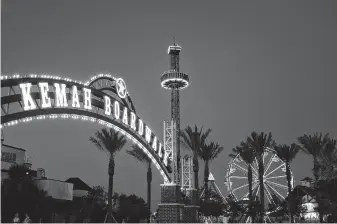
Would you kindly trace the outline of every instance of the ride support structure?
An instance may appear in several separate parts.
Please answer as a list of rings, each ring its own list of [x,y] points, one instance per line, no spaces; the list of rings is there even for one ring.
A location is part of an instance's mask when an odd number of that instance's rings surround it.
[[[168,152],[170,151],[170,159],[172,170],[171,183],[164,183],[161,187],[161,204],[158,205],[158,222],[172,223],[187,222],[197,222],[198,207],[196,204],[196,193],[191,193],[189,192],[194,192],[192,188],[188,188],[189,193],[187,195],[188,200],[183,201],[181,188],[184,183],[182,181],[181,160],[180,151],[180,90],[181,90],[189,86],[189,78],[187,74],[180,72],[179,55],[182,48],[175,43],[168,47],[168,53],[170,56],[170,70],[164,72],[161,77],[161,85],[162,87],[171,91],[171,120],[167,122],[164,122],[164,150]]]

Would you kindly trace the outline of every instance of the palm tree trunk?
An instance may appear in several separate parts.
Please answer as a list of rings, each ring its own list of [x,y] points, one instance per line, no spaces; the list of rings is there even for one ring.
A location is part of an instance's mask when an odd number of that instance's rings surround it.
[[[198,158],[196,154],[194,154],[193,157],[193,164],[194,180],[194,186],[198,193],[199,188],[199,184],[198,184],[199,182],[198,177],[199,167]]]
[[[208,181],[209,173],[209,161],[205,161],[204,176],[205,193],[205,198],[207,199],[209,198],[208,195],[209,197],[208,187],[208,183],[209,179]]]
[[[107,222],[112,222],[112,199],[113,185],[114,167],[114,159],[112,155],[111,154],[109,161],[109,167],[108,171],[109,177],[108,196],[107,214]]]
[[[319,179],[319,163],[317,157],[313,157],[314,163],[313,173],[315,178],[315,183],[317,183]],[[317,209],[319,217],[320,224],[321,222],[322,224],[324,220],[323,219],[323,215],[319,205],[319,202],[320,198],[316,198],[317,202],[317,207],[318,205]]]
[[[264,206],[265,208],[264,201],[264,169],[263,158],[262,160],[263,154],[258,157],[258,166],[259,180],[260,190],[259,188],[260,193],[261,211],[260,222],[263,223],[264,221],[264,210],[265,212]]]
[[[151,189],[152,175],[151,162],[148,163],[147,178],[147,202],[149,210],[149,214],[148,221],[150,224],[151,210]]]
[[[290,222],[292,223],[294,222],[294,218],[292,212],[292,210],[290,206],[291,206],[290,196],[292,191],[291,184],[291,176],[290,169],[290,165],[287,161],[286,166],[286,174],[288,186],[288,210],[290,218]]]
[[[255,214],[253,214],[253,198],[252,181],[252,169],[251,164],[248,164],[248,179],[249,195],[249,207],[251,219],[252,219],[252,223],[254,223],[255,219]]]

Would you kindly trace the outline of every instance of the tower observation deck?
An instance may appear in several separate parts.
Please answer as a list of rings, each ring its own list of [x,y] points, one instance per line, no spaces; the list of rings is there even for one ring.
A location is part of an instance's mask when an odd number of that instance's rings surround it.
[[[168,53],[170,56],[170,70],[164,72],[161,77],[161,85],[163,88],[171,90],[171,118],[173,125],[172,130],[176,133],[172,133],[173,139],[173,148],[172,146],[173,154],[172,158],[173,172],[173,182],[179,185],[181,184],[181,174],[180,143],[179,135],[180,131],[180,102],[179,91],[189,86],[189,78],[187,74],[180,72],[179,58],[179,54],[182,48],[175,43],[168,47]]]

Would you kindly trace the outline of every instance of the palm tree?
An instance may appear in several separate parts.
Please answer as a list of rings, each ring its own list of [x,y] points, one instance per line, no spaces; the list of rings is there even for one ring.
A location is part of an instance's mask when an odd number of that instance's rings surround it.
[[[240,221],[244,215],[245,211],[243,210],[245,210],[241,203],[235,200],[234,196],[231,194],[229,194],[226,198],[226,205],[225,203],[226,209],[225,207],[226,213],[230,215],[229,223],[236,223],[237,221],[236,219],[240,216],[241,216],[238,220]]]
[[[328,134],[322,135],[322,133],[318,134],[319,133],[315,133],[314,136],[308,135],[304,135],[300,137],[298,137],[298,141],[301,145],[301,149],[307,154],[311,155],[313,158],[314,165],[313,172],[315,178],[315,182],[319,182],[319,172],[320,168],[319,161],[319,156],[321,155],[322,151],[326,146],[330,139]],[[318,205],[318,209],[319,217],[320,222],[323,222],[323,215]]]
[[[209,163],[213,161],[214,159],[218,157],[218,155],[222,152],[224,148],[217,143],[212,142],[208,144],[205,144],[197,151],[200,158],[204,161],[205,165],[204,170],[204,174],[205,194],[205,198],[208,199],[208,193],[209,195],[208,187],[209,169]]]
[[[24,163],[20,164],[14,163],[16,164],[11,165],[10,169],[8,171],[9,178],[14,181],[22,179],[30,179],[32,178],[31,174],[31,170],[28,165]]]
[[[264,222],[264,206],[265,208],[264,201],[264,171],[263,156],[266,149],[267,148],[272,148],[275,144],[274,140],[272,140],[272,135],[270,132],[268,135],[263,132],[259,134],[254,131],[253,131],[249,137],[248,136],[247,141],[248,147],[255,151],[258,164],[259,187],[260,192],[261,208],[261,218],[260,222]]]
[[[337,141],[331,138],[330,138],[318,157],[318,161],[320,173],[320,180],[324,180],[328,181],[333,180],[337,178],[337,151],[336,144],[337,146]]]
[[[327,134],[323,136],[322,133],[318,134],[319,133],[315,133],[314,136],[309,135],[305,135],[300,137],[298,137],[298,140],[301,145],[301,149],[307,154],[311,155],[313,157],[314,165],[313,172],[316,182],[319,178],[319,162],[318,160],[324,148],[329,141],[329,134]]]
[[[105,128],[100,131],[96,132],[94,137],[90,137],[90,139],[89,139],[98,149],[99,150],[104,152],[108,155],[109,159],[109,166],[108,171],[109,179],[108,194],[108,198],[107,215],[109,221],[112,217],[112,200],[113,184],[113,180],[115,165],[114,156],[115,158],[115,153],[121,150],[127,142],[125,136],[120,136],[118,132],[117,132],[112,129],[109,130]]]
[[[300,149],[299,146],[293,143],[290,146],[286,145],[279,145],[275,147],[275,151],[277,155],[286,165],[286,175],[288,186],[288,192],[289,198],[292,191],[291,184],[291,179],[290,164],[292,161],[296,156]],[[294,218],[292,212],[291,214],[291,210],[289,209],[290,222],[292,223],[294,222]],[[288,203],[288,208],[290,208],[290,202],[289,200]]]
[[[251,149],[248,147],[247,143],[243,142],[241,142],[240,146],[238,146],[232,150],[234,154],[230,154],[229,156],[234,159],[238,155],[240,155],[240,157],[243,161],[247,163],[248,167],[248,178],[249,198],[249,208],[252,220],[253,223],[255,220],[255,215],[253,212],[253,203],[254,201],[253,196],[252,181],[253,183],[252,172],[252,165],[255,158],[255,152]]]
[[[133,145],[132,148],[132,150],[128,150],[127,153],[132,156],[140,162],[145,163],[147,166],[147,202],[150,213],[151,216],[151,191],[152,173],[151,164],[151,160],[141,148],[137,145]],[[150,222],[150,217],[148,217],[148,222]]]
[[[207,129],[206,132],[203,132],[203,127],[201,127],[199,131],[198,128],[195,124],[194,130],[189,126],[188,126],[183,130],[180,132],[181,142],[183,146],[189,149],[193,152],[193,162],[194,182],[194,186],[196,189],[198,193],[199,189],[198,175],[199,169],[198,152],[200,148],[204,145],[207,138],[211,131],[211,129]]]

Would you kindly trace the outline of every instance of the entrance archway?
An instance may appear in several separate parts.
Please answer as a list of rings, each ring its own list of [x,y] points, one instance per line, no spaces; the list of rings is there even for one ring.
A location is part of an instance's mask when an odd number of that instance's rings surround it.
[[[127,137],[140,147],[147,155],[158,170],[163,178],[165,183],[171,183],[171,178],[169,173],[170,167],[170,161],[168,152],[163,149],[164,145],[160,142],[158,138],[136,113],[134,106],[123,79],[114,77],[107,74],[102,74],[92,77],[88,82],[82,82],[56,76],[31,74],[22,76],[21,75],[1,76],[1,128],[3,128],[21,123],[38,120],[59,118],[64,119],[74,119],[92,122],[96,122],[109,128],[113,128]]]

